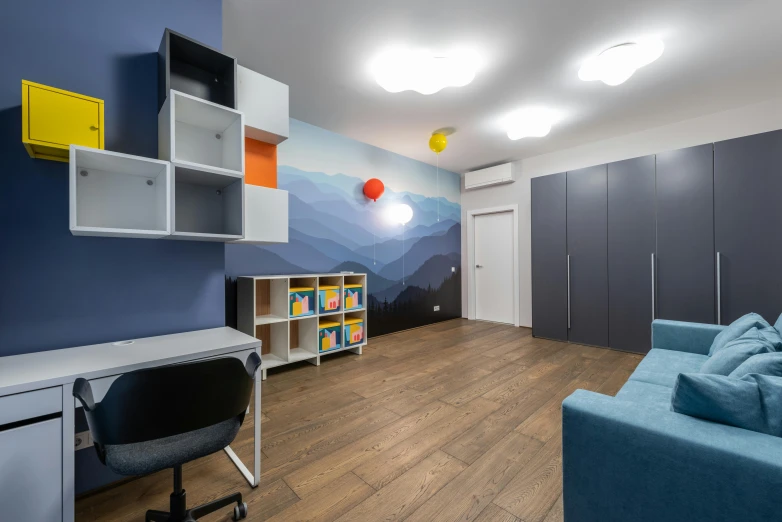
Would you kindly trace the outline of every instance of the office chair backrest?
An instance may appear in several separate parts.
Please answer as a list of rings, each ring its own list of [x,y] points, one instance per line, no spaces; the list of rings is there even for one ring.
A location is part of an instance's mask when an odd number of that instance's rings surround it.
[[[74,395],[82,402],[93,438],[98,446],[138,443],[176,435],[211,426],[235,417],[242,421],[250,400],[255,373],[260,365],[260,358],[253,352],[244,366],[237,358],[226,357],[134,371],[123,375],[113,382],[101,403],[94,404],[88,382],[80,378],[74,385]]]

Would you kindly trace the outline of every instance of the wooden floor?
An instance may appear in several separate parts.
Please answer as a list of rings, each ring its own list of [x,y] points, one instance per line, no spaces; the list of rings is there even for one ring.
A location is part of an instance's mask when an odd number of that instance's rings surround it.
[[[498,521],[552,522],[562,520],[561,451],[561,401],[579,387],[614,395],[641,359],[638,355],[533,338],[529,329],[465,320],[455,320],[370,340],[362,356],[347,353],[324,357],[320,368],[304,363],[271,372],[262,389],[263,470],[261,486],[252,491],[223,451],[191,463],[184,467],[184,484],[192,506],[238,490],[249,504],[249,520],[288,521]],[[77,520],[143,521],[145,509],[167,509],[172,477],[170,469],[77,500]],[[251,462],[253,418],[249,417],[232,447],[245,462]],[[230,520],[230,508],[203,520]]]

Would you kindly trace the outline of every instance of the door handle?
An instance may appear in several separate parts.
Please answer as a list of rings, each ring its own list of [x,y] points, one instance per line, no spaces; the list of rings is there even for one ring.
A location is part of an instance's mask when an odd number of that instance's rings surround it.
[[[477,264],[476,265],[475,264],[476,268],[483,268],[483,265]]]
[[[567,255],[567,326],[568,330],[571,329],[571,307],[570,284],[570,255]]]
[[[720,325],[721,323],[721,256],[720,252],[716,252],[716,282],[717,304],[717,324]]]
[[[655,255],[653,252],[651,255],[651,273],[652,295],[652,300],[651,298],[652,306],[652,320],[654,321],[656,317],[656,280],[655,259]]]

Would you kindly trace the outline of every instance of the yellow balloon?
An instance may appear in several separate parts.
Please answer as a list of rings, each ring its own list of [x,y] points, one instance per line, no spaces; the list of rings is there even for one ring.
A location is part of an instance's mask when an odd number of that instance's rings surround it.
[[[432,151],[438,154],[447,148],[447,139],[445,135],[440,133],[437,133],[432,135],[429,141],[429,146]]]

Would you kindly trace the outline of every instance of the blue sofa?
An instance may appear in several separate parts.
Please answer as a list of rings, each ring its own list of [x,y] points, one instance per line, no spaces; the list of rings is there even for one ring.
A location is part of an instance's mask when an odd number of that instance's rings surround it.
[[[623,388],[613,397],[579,389],[562,404],[563,492],[565,522],[698,522],[765,522],[782,520],[782,438],[690,417],[670,410],[670,398],[678,373],[696,372],[705,360],[714,337],[725,327],[656,319],[652,326],[652,349],[639,365]]]

